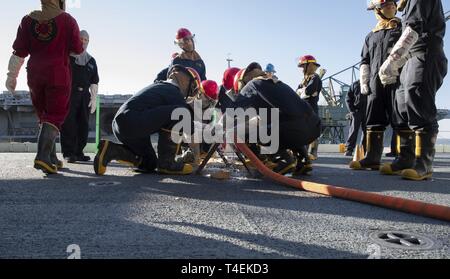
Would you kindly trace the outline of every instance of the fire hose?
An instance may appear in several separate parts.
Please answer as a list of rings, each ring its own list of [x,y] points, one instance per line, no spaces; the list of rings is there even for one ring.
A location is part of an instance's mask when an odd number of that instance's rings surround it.
[[[450,207],[397,197],[394,197],[351,189],[328,185],[303,181],[291,178],[278,174],[267,168],[249,148],[246,144],[236,143],[236,147],[252,162],[259,172],[267,178],[284,185],[309,192],[346,200],[354,201],[413,214],[450,222]]]

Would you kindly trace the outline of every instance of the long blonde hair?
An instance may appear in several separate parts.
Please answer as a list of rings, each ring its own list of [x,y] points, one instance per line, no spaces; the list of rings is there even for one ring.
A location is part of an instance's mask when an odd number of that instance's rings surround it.
[[[405,8],[407,4],[408,0],[400,0],[400,1],[398,5],[398,11],[401,11],[402,12]]]

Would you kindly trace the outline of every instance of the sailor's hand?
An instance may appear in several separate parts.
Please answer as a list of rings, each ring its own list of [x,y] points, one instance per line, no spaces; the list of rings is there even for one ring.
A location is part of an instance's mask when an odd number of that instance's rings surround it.
[[[97,108],[97,103],[98,85],[96,84],[92,84],[90,87],[90,96],[91,94],[89,105],[90,110],[91,114],[94,114],[96,112]]]
[[[16,91],[17,82],[17,78],[10,77],[8,74],[8,76],[5,85],[7,90],[15,97],[16,97]]]
[[[390,56],[383,64],[380,69],[379,74],[380,79],[383,85],[387,85],[396,83],[399,75],[399,65],[398,61],[396,61]]]
[[[397,83],[398,77],[396,76],[389,76],[380,74],[380,79],[381,83],[385,86],[390,85]]]
[[[361,85],[361,94],[364,95],[369,95],[370,93],[370,88],[368,84],[365,84]]]

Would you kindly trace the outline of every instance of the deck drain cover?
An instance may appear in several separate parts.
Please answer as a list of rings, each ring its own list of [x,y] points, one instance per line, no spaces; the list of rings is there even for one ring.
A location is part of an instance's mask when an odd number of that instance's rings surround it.
[[[121,182],[107,181],[99,181],[101,182],[97,182],[89,183],[90,186],[100,187],[113,186],[117,186],[122,184]]]
[[[439,245],[437,241],[429,237],[423,235],[412,233],[403,232],[395,231],[380,231],[371,233],[369,237],[376,243],[382,246],[389,248],[397,249],[416,250],[432,250],[437,249]]]

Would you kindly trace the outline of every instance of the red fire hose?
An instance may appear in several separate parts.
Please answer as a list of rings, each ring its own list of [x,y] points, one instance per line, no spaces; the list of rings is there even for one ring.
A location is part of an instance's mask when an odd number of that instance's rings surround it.
[[[302,181],[286,177],[282,175],[275,173],[265,166],[251,150],[244,144],[237,143],[236,146],[254,165],[262,175],[276,182],[305,191],[324,195],[363,203],[404,212],[433,218],[446,221],[450,221],[450,207],[422,202],[418,201],[395,197],[388,196],[367,192],[328,185],[321,184]]]

